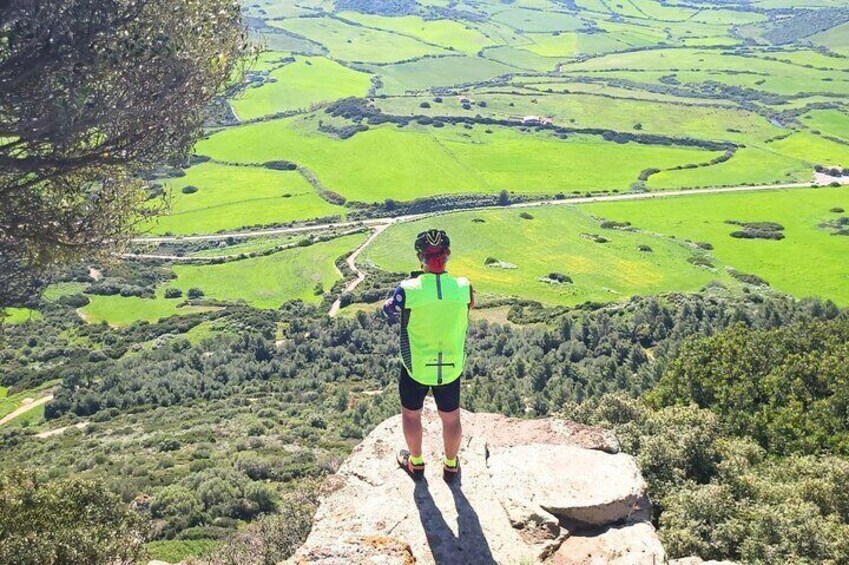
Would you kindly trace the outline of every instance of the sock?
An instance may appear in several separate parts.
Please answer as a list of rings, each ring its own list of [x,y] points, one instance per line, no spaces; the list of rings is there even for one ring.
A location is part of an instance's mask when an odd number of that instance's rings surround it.
[[[444,461],[445,466],[450,467],[452,468],[457,466],[457,461],[456,457],[453,459],[449,459],[445,458]]]
[[[424,462],[422,455],[416,456],[412,456],[411,454],[410,459],[411,463],[416,466],[422,465]]]

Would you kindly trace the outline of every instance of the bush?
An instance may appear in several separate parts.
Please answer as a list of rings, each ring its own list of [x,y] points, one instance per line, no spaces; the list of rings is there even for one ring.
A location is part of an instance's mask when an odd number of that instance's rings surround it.
[[[58,301],[62,305],[77,309],[78,308],[82,308],[90,303],[90,299],[83,294],[79,293],[68,295],[60,297]]]
[[[843,208],[839,207],[835,207],[830,209],[830,212],[841,214],[839,213],[844,213],[845,210]]]
[[[419,107],[425,109],[431,108],[431,107],[430,103],[425,101],[420,103]]]
[[[849,320],[838,320],[800,324],[766,330],[751,330],[741,324],[711,337],[688,340],[650,397],[659,405],[692,404],[715,411],[734,434],[750,436],[771,453],[816,453],[827,452],[849,454],[849,425],[843,415],[849,399],[849,389],[844,384],[849,378],[849,366],[842,362],[849,339]]]
[[[641,244],[637,246],[637,249],[642,252],[648,253],[652,253],[653,251],[651,247],[647,245]]]
[[[534,219],[534,216],[528,212],[522,212],[519,217],[526,220],[530,220]]]
[[[185,194],[191,194],[195,193],[199,190],[196,186],[192,185],[187,185],[187,186],[182,187],[181,192]]]
[[[263,163],[263,167],[275,170],[291,171],[297,169],[297,164],[289,161],[283,160],[276,160]]]
[[[167,288],[164,293],[165,299],[174,299],[182,297],[182,290],[177,288]]]
[[[9,471],[0,476],[0,529],[3,533],[3,541],[0,545],[0,562],[57,565],[75,563],[134,563],[141,559],[146,527],[143,517],[106,488],[102,482],[77,478],[53,482],[47,482],[31,473]]]
[[[547,278],[553,281],[560,283],[572,283],[573,281],[570,277],[562,273],[552,272],[547,275]]]
[[[318,487],[310,482],[296,492],[288,494],[280,503],[277,514],[263,517],[239,532],[212,558],[209,565],[229,565],[237,563],[241,565],[262,565],[281,562],[289,558],[305,540],[312,526],[312,519],[318,503]]]
[[[735,269],[728,269],[729,274],[734,278],[741,282],[755,286],[759,286],[768,287],[769,283],[764,279],[756,275],[752,274],[748,274],[738,271]]]
[[[187,297],[191,299],[195,299],[200,298],[204,296],[204,292],[199,288],[190,288],[187,292]]]
[[[499,260],[493,257],[487,257],[485,260],[484,264],[486,265],[490,265],[495,264],[499,262]]]

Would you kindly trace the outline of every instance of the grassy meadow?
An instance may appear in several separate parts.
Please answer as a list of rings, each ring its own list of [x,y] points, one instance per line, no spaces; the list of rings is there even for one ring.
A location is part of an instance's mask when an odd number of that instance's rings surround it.
[[[292,62],[271,71],[261,86],[248,88],[242,94],[231,100],[231,105],[240,120],[251,120],[278,113],[297,110],[307,110],[317,104],[350,96],[364,96],[372,83],[368,74],[356,71],[324,57],[298,57]]]
[[[208,307],[198,306],[181,306],[183,299],[165,299],[164,289],[159,289],[155,298],[123,297],[118,295],[108,296],[90,295],[90,304],[78,309],[78,313],[83,320],[90,323],[98,323],[105,322],[114,327],[126,326],[138,321],[153,322],[176,315],[183,315],[212,310]]]
[[[36,320],[41,318],[41,314],[39,311],[29,308],[12,307],[12,308],[5,308],[5,316],[2,320],[3,323],[14,324],[18,324],[25,323],[30,320]]]
[[[454,241],[449,269],[452,274],[469,277],[483,303],[493,299],[511,297],[553,304],[573,305],[589,301],[615,301],[637,294],[651,294],[670,291],[696,291],[715,280],[732,287],[736,284],[725,272],[724,265],[693,245],[649,233],[600,228],[599,222],[581,207],[567,206],[544,206],[524,209],[490,210],[449,214],[392,226],[379,236],[361,260],[386,270],[401,272],[415,270],[417,261],[413,252],[399,254],[398,249],[408,249],[418,232],[433,227],[446,230]],[[559,273],[572,278],[573,283],[558,284],[540,280],[551,273]],[[702,256],[713,264],[712,268],[697,266],[688,260]],[[600,235],[610,241],[605,243],[596,243],[588,235]],[[504,265],[486,266],[487,258],[493,258]],[[650,252],[638,250],[640,245],[649,246]],[[521,218],[523,212],[531,214],[532,219]]]
[[[222,230],[232,230],[247,226],[288,222],[344,213],[344,208],[330,204],[319,196],[315,189],[296,171],[281,171],[260,167],[241,167],[210,163],[203,163],[187,169],[186,176],[169,180],[166,185],[169,208],[167,212],[149,223],[146,228],[156,234],[170,233],[182,235],[197,233],[212,233]],[[186,194],[182,189],[188,186],[196,187],[198,191]]]
[[[184,176],[164,179],[168,211],[142,227],[147,234],[185,236],[342,217],[364,206],[434,197],[501,193],[541,198],[598,191],[625,192],[637,187],[651,191],[812,182],[814,165],[849,166],[849,52],[841,24],[825,31],[779,10],[803,5],[782,0],[758,0],[751,10],[652,0],[482,1],[461,6],[439,0],[372,6],[326,0],[259,0],[244,7],[264,50],[248,71],[244,86],[229,98],[234,120],[212,127],[194,150],[211,160],[184,169]],[[788,219],[788,238],[780,242],[718,239],[714,273],[686,262],[692,250],[678,241],[643,233],[616,232],[608,245],[573,236],[576,232],[596,233],[595,209],[640,210],[634,223],[648,231],[690,239],[714,239],[728,229],[722,222],[735,208],[780,217],[829,192],[724,194],[703,201],[682,199],[539,210],[534,220],[517,222],[507,211],[481,212],[488,222],[469,224],[462,214],[439,217],[475,250],[467,266],[490,295],[539,295],[544,302],[562,304],[673,289],[697,289],[716,277],[728,283],[723,265],[761,274],[780,289],[799,294],[803,285],[792,269],[780,272],[767,251],[786,248],[800,254],[793,242],[804,241],[812,258],[842,252],[842,238],[824,236],[811,219],[805,228]],[[223,265],[169,264],[179,278],[157,287],[154,299],[95,296],[79,311],[86,321],[123,325],[196,311],[164,296],[164,286],[203,288],[208,298],[271,308],[292,297],[318,303],[317,287],[327,290],[339,278],[332,261],[362,241],[359,235]],[[527,116],[545,116],[555,125],[658,137],[648,143],[617,143],[596,135],[555,135],[550,131],[485,122],[493,120],[516,122]],[[203,257],[255,252],[294,242],[300,237],[262,237],[214,247],[187,248],[186,254]],[[424,116],[422,122],[376,124],[366,116],[330,116],[324,107],[352,96],[396,119]],[[366,255],[385,268],[400,267],[387,256],[391,243],[424,222],[389,229]],[[663,137],[735,144],[738,149],[728,161],[708,164],[725,153],[672,144]],[[808,283],[814,293],[822,277],[824,295],[840,297],[838,272],[825,269]],[[491,245],[500,260],[521,265],[516,271],[484,268],[477,250]],[[558,267],[576,277],[574,285],[540,284],[535,278]],[[654,254],[633,254],[634,237],[651,237]],[[43,315],[36,310],[10,309],[7,324]],[[81,285],[53,285],[47,300],[81,291]],[[843,5],[838,0],[803,0],[805,7],[826,9]],[[298,170],[280,171],[262,166],[271,161],[290,161]],[[444,126],[439,118],[460,116],[476,123]],[[705,201],[708,220],[691,220]],[[547,240],[547,232],[567,234],[563,241]],[[650,170],[658,170],[643,184],[634,184]],[[348,200],[342,206],[327,190]],[[754,245],[759,253],[736,251]],[[753,262],[764,248],[763,265]]]
[[[321,293],[316,293],[316,286],[320,285],[326,291],[342,276],[335,267],[335,259],[357,247],[365,238],[365,234],[355,234],[305,247],[299,247],[283,251],[264,257],[255,258],[215,265],[178,265],[173,268],[178,278],[167,285],[187,291],[191,288],[201,288],[207,298],[220,301],[235,302],[243,301],[257,308],[276,308],[288,300],[300,299],[310,303],[321,302]]]
[[[832,235],[831,231],[818,226],[842,215],[829,210],[836,208],[849,209],[849,187],[836,188],[798,189],[751,193],[694,195],[660,200],[589,204],[583,207],[593,214],[617,221],[629,221],[638,228],[661,234],[711,243],[714,248],[713,255],[722,262],[746,273],[753,273],[767,280],[774,289],[801,297],[815,295],[830,299],[842,306],[849,306],[849,271],[845,260],[849,255],[849,237]],[[785,240],[733,239],[729,234],[738,230],[738,226],[727,224],[727,219],[748,222],[777,222],[784,226]]]
[[[272,121],[226,130],[199,144],[198,152],[225,161],[250,162],[286,159],[307,166],[324,185],[353,201],[380,202],[388,198],[407,200],[441,194],[474,193],[496,193],[503,189],[524,194],[548,194],[593,189],[628,189],[643,169],[650,167],[665,168],[707,161],[722,153],[679,147],[658,147],[631,143],[623,145],[607,142],[596,136],[574,136],[562,141],[549,133],[523,132],[511,128],[478,126],[471,129],[454,126],[439,128],[411,126],[401,129],[391,125],[377,126],[343,141],[313,130],[316,117]],[[404,166],[384,167],[384,163],[398,163]]]

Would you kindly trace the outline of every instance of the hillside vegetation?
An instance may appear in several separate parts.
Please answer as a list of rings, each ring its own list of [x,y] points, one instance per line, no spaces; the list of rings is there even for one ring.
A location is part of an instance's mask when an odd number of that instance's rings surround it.
[[[67,563],[199,558],[216,565],[280,563],[306,538],[324,481],[374,426],[397,412],[398,332],[379,313],[380,304],[416,264],[414,236],[427,228],[444,228],[452,239],[451,274],[469,277],[476,292],[462,392],[462,408],[526,418],[554,416],[609,428],[641,467],[654,507],[653,521],[669,554],[771,565],[849,563],[849,317],[849,40],[849,5],[841,0],[482,0],[461,3],[411,0],[254,0],[241,5],[249,43],[259,51],[242,73],[235,61],[203,57],[219,95],[203,113],[191,106],[194,134],[127,176],[138,211],[124,218],[141,233],[97,216],[127,244],[32,276],[0,317],[0,418],[20,412],[0,425],[0,532],[0,562]],[[111,95],[103,100],[124,119],[136,115]],[[98,108],[87,90],[65,106]],[[39,196],[52,213],[66,201]],[[0,149],[20,142],[0,133]]]

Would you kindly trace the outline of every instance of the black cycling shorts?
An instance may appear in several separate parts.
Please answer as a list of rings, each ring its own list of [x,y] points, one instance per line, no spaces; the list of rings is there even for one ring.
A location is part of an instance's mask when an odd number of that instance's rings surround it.
[[[444,412],[452,412],[458,409],[460,404],[460,377],[448,384],[431,386],[419,383],[410,377],[406,368],[402,363],[399,382],[399,391],[402,406],[409,410],[421,410],[428,390],[432,390],[434,399],[438,410]]]

